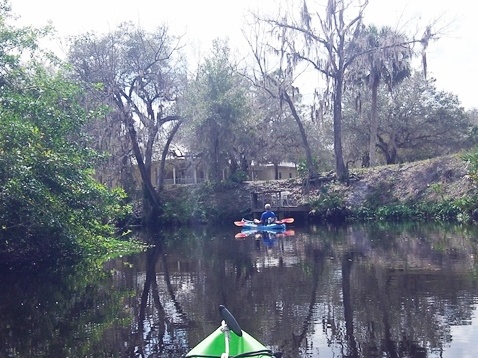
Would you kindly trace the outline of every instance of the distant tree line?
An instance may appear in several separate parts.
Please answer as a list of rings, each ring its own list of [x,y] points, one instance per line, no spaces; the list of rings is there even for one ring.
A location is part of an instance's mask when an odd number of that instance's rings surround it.
[[[166,160],[174,150],[199,156],[211,182],[234,181],[243,181],[251,165],[289,161],[300,164],[305,181],[314,178],[319,172],[334,170],[340,180],[345,180],[353,168],[412,161],[460,151],[473,146],[477,111],[466,112],[455,95],[437,89],[434,80],[427,75],[426,52],[429,43],[437,38],[432,25],[426,25],[419,37],[363,23],[368,1],[330,0],[324,8],[311,1],[302,1],[294,11],[266,16],[251,14],[251,23],[244,30],[250,48],[240,56],[228,41],[219,37],[212,43],[211,53],[193,66],[186,57],[187,46],[163,24],[152,32],[127,22],[107,34],[87,33],[71,39],[67,58],[61,61],[46,53],[39,54],[37,38],[48,33],[47,29],[15,28],[7,21],[11,16],[7,1],[3,3],[1,13],[2,48],[0,52],[1,114],[4,130],[2,134],[1,195],[3,235],[29,238],[43,233],[44,238],[54,232],[65,236],[65,241],[52,243],[65,246],[76,244],[75,237],[81,226],[86,243],[88,235],[104,237],[102,230],[111,229],[112,218],[120,216],[121,190],[125,189],[131,198],[139,189],[145,221],[154,222],[164,211],[162,195]],[[154,161],[160,161],[159,183],[151,182]],[[137,188],[132,175],[132,167],[138,168],[142,188]],[[4,238],[0,252],[10,251],[11,242]],[[413,68],[412,61],[420,55],[422,62],[421,68]],[[304,88],[304,77],[314,90]],[[36,54],[25,62],[26,52]]]
[[[210,54],[194,67],[185,60],[185,45],[163,25],[151,33],[131,24],[123,24],[116,30],[104,35],[86,34],[73,40],[68,60],[78,78],[87,87],[87,93],[101,103],[109,105],[111,110],[100,126],[94,128],[93,137],[100,137],[98,148],[111,154],[110,158],[99,171],[103,178],[107,176],[125,188],[135,186],[127,183],[127,169],[137,165],[142,177],[145,215],[154,218],[162,212],[161,191],[163,186],[166,160],[173,149],[199,156],[211,182],[222,182],[226,171],[229,180],[244,180],[251,164],[278,164],[284,160],[300,164],[305,179],[313,178],[320,171],[334,170],[340,180],[345,180],[353,167],[364,167],[422,159],[462,150],[471,146],[470,133],[474,124],[454,95],[437,90],[433,78],[427,78],[426,50],[430,42],[438,38],[431,25],[425,26],[421,35],[400,33],[388,27],[379,28],[362,23],[368,2],[336,1],[328,1],[326,8],[316,8],[316,3],[303,1],[297,9],[297,16],[290,12],[269,17],[253,14],[250,25],[245,29],[249,50],[245,61],[241,60],[227,40],[219,38],[213,42]],[[313,94],[305,92],[300,85],[303,78],[312,74],[316,77]],[[158,183],[151,183],[151,163],[157,160],[162,162]],[[414,68],[411,61],[422,56],[422,67]]]

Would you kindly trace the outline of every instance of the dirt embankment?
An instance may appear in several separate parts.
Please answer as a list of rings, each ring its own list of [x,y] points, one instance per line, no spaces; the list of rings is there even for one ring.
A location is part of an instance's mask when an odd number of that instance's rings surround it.
[[[388,204],[394,202],[435,202],[449,199],[454,200],[467,196],[476,191],[476,185],[469,179],[467,165],[460,156],[454,155],[410,163],[378,167],[365,170],[361,173],[357,173],[358,179],[346,188],[343,188],[347,202],[351,207],[362,206],[366,198],[376,198],[380,204]]]
[[[289,201],[295,205],[303,205],[328,196],[335,195],[343,199],[346,207],[353,210],[372,203],[378,206],[401,202],[407,203],[424,201],[429,202],[458,199],[472,195],[477,189],[476,185],[469,179],[467,165],[460,156],[454,155],[416,162],[362,169],[350,169],[351,178],[348,183],[340,183],[333,179],[333,173],[322,175],[319,179],[320,184],[315,183],[305,187],[301,179],[288,179],[284,180],[245,182],[232,189],[217,189],[207,194],[207,199],[202,203],[217,213],[226,217],[238,217],[247,213],[251,206],[251,193],[269,191],[289,192],[288,197]],[[184,188],[180,191],[184,194],[184,189],[191,194],[191,190],[197,191],[197,188]],[[173,196],[178,198],[178,191]]]
[[[363,169],[351,170],[351,180],[347,183],[342,183],[332,180],[327,180],[328,175],[319,185],[310,185],[308,189],[304,186],[301,180],[284,180],[264,182],[247,182],[241,190],[248,192],[270,190],[288,191],[292,201],[300,205],[313,201],[324,195],[336,194],[344,198],[346,205],[353,209],[364,205],[372,200],[377,204],[384,205],[399,202],[440,201],[448,199],[458,199],[472,194],[477,188],[468,175],[467,165],[460,156],[454,155],[410,163],[384,166]]]

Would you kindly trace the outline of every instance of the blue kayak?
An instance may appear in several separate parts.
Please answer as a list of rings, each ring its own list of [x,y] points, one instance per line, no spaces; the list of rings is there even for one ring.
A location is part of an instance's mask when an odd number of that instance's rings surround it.
[[[272,224],[266,225],[256,224],[252,221],[248,221],[243,223],[243,230],[267,231],[277,231],[275,232],[285,231],[287,225],[283,223],[279,224]]]

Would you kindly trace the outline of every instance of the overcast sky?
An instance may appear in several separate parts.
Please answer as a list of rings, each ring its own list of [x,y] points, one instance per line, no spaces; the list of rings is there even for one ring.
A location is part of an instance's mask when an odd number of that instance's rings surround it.
[[[11,0],[14,13],[21,16],[20,24],[39,26],[51,21],[61,36],[73,35],[89,31],[106,32],[113,29],[121,22],[130,20],[146,28],[152,29],[160,24],[167,23],[176,34],[185,34],[197,48],[198,52],[206,52],[214,38],[228,36],[232,46],[242,39],[241,31],[244,12],[249,9],[267,11],[273,11],[278,4],[278,0],[153,0],[84,0],[80,1],[36,0]],[[475,17],[474,1],[464,0],[369,0],[370,2],[365,14],[365,24],[399,26],[413,32],[418,24],[426,24],[438,18],[440,26],[445,26],[447,33],[429,47],[428,54],[429,74],[436,78],[438,88],[456,94],[465,108],[478,107],[478,99],[472,86],[478,84],[478,71],[473,68],[477,59],[478,41],[475,35],[478,26]]]

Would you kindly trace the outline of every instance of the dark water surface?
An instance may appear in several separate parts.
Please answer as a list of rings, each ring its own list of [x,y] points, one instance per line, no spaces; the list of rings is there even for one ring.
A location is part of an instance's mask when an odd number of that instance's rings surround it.
[[[267,238],[251,236],[236,240],[237,227],[214,228],[204,227],[165,233],[137,233],[162,243],[144,253],[108,262],[105,267],[77,267],[56,272],[41,272],[34,274],[0,272],[0,357],[180,357],[220,325],[218,306],[223,303],[233,314],[243,329],[275,352],[280,351],[287,357],[448,357],[458,358],[478,356],[478,318],[476,312],[478,297],[478,230],[471,226],[432,224],[381,224],[339,227],[291,227],[293,235]]]

